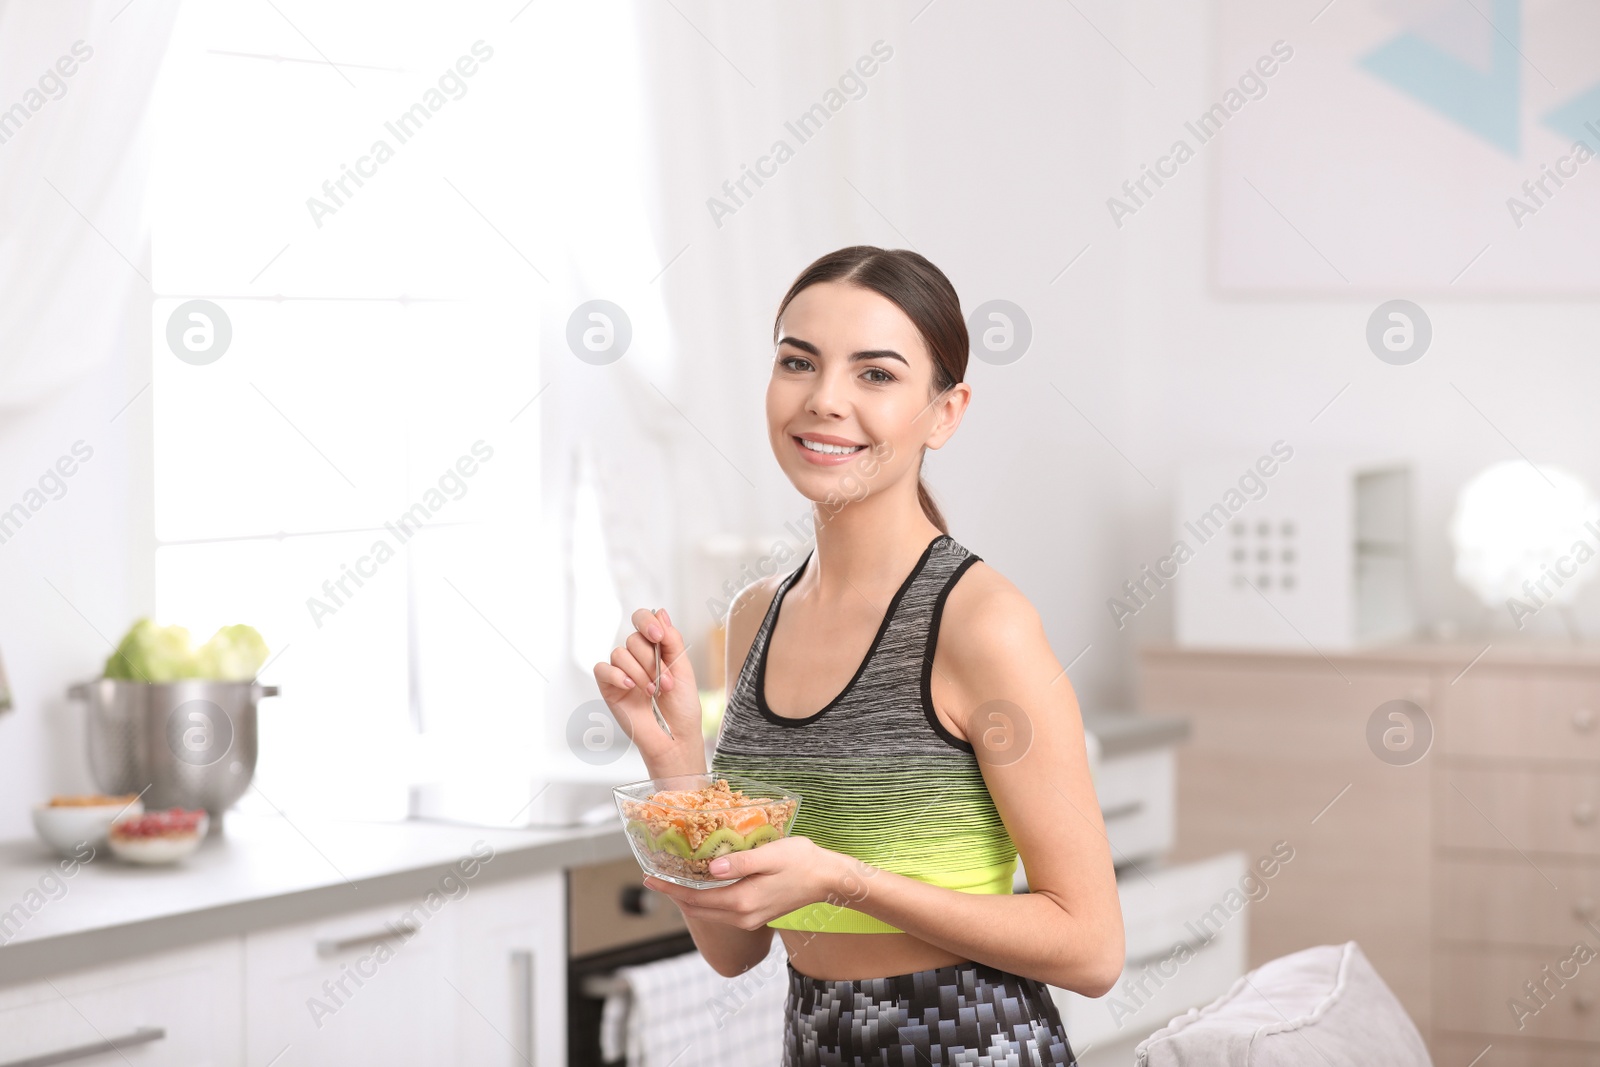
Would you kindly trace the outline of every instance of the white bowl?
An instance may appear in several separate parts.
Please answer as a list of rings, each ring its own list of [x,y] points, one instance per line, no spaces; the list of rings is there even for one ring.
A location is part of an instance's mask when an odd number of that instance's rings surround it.
[[[208,832],[209,826],[209,815],[202,815],[194,832],[180,835],[166,835],[148,838],[128,838],[108,837],[110,851],[118,858],[126,862],[148,865],[158,865],[175,863],[196,851]]]
[[[46,804],[35,805],[31,813],[36,833],[44,843],[61,855],[86,859],[79,852],[84,844],[95,850],[102,850],[107,846],[110,823],[117,817],[126,814],[140,814],[144,811],[142,801],[136,799],[131,803],[120,803],[113,805],[79,806],[53,806]]]

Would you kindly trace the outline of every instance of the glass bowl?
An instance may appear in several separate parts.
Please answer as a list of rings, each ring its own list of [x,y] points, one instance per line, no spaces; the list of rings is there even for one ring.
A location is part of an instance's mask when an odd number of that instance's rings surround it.
[[[712,858],[755,847],[788,836],[802,797],[797,794],[741,776],[729,774],[701,773],[656,778],[615,788],[613,794],[634,856],[646,874],[690,888],[712,888],[732,884],[738,878],[712,878],[708,870]],[[727,790],[716,790],[718,782],[726,782]],[[733,791],[742,796],[732,800]]]

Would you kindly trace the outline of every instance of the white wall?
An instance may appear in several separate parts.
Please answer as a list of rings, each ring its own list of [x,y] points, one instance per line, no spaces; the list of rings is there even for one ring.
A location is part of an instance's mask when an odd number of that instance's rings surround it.
[[[1455,579],[1446,526],[1463,481],[1492,462],[1518,458],[1507,437],[1537,462],[1563,464],[1600,486],[1600,466],[1579,398],[1593,394],[1600,372],[1588,356],[1600,317],[1594,300],[1424,297],[1436,336],[1427,358],[1406,368],[1377,361],[1363,341],[1367,317],[1384,296],[1246,297],[1221,295],[1211,283],[1212,156],[1193,164],[1119,230],[1105,201],[1171,142],[1174,130],[1217,98],[1216,2],[1002,6],[942,1],[851,9],[856,23],[827,38],[798,23],[792,34],[760,35],[740,17],[707,11],[699,26],[760,83],[755,93],[731,75],[715,114],[695,114],[670,69],[661,111],[672,117],[666,159],[692,162],[697,178],[669,191],[664,216],[677,224],[666,251],[694,242],[666,282],[691,366],[703,366],[698,419],[759,481],[755,494],[729,473],[706,510],[752,534],[773,530],[805,508],[768,460],[760,407],[771,307],[795,271],[816,254],[845,243],[912,244],[949,272],[967,309],[997,296],[1021,304],[1034,321],[1034,348],[1014,366],[969,365],[975,398],[960,434],[925,467],[957,537],[1021,585],[1038,607],[1062,663],[1089,649],[1071,672],[1081,701],[1101,707],[1133,704],[1136,647],[1173,638],[1173,586],[1119,630],[1105,602],[1172,545],[1180,463],[1215,449],[1262,453],[1279,438],[1303,456],[1394,455],[1414,463],[1417,619],[1471,635],[1514,635],[1506,610],[1485,608]],[[758,151],[781,120],[811,102],[841,64],[881,34],[897,49],[869,90],[720,231],[694,216],[704,195]],[[1271,9],[1302,50],[1315,50],[1314,5]],[[1600,594],[1582,594],[1573,617],[1586,633],[1600,623]],[[1558,613],[1542,611],[1518,637],[1565,635]],[[664,16],[659,30],[695,48],[680,20]],[[1286,231],[1284,257],[1305,255]],[[1281,90],[1251,108],[1283,106]],[[1305,60],[1278,77],[1304,77]],[[697,293],[696,277],[718,279]]]
[[[1002,367],[970,361],[974,399],[955,439],[925,459],[924,475],[957,537],[1032,597],[1063,665],[1093,644],[1071,673],[1081,698],[1099,703],[1123,699],[1127,649],[1107,631],[1102,600],[1127,532],[1120,518],[1128,468],[1053,386],[1124,448],[1128,401],[1116,306],[1120,248],[1097,239],[1103,210],[1097,198],[1115,173],[1121,96],[1130,73],[1070,7],[1039,2],[990,8],[957,0],[841,7],[837,28],[798,11],[771,29],[727,8],[686,8],[698,27],[756,83],[749,87],[669,8],[651,8],[654,38],[673,42],[675,61],[656,72],[664,167],[662,259],[687,245],[685,256],[661,280],[679,333],[685,376],[681,403],[687,416],[756,483],[754,490],[693,431],[685,432],[680,462],[709,466],[716,489],[684,514],[693,536],[729,528],[754,536],[777,533],[808,506],[781,476],[765,436],[763,394],[770,375],[772,312],[794,276],[816,256],[851,243],[916,248],[948,273],[967,311],[997,297],[1021,305],[1034,324],[1033,346],[1019,362]],[[860,99],[849,103],[732,217],[712,226],[704,200],[784,133],[783,122],[808,108],[878,38],[894,49]],[[691,58],[713,70],[703,78],[719,86],[709,113],[681,66]],[[699,626],[714,588],[686,585],[682,601]],[[1078,6],[1104,28],[1119,23],[1116,4],[1086,1]],[[1063,276],[1060,271],[1093,239],[1096,245]]]
[[[11,684],[16,709],[0,717],[0,839],[32,835],[29,808],[56,793],[93,791],[84,745],[82,704],[66,698],[69,685],[98,676],[112,647],[135,617],[151,612],[154,603],[150,468],[149,311],[136,305],[127,309],[124,343],[102,372],[60,393],[35,410],[0,417],[0,507],[10,508],[80,439],[94,452],[66,481],[66,493],[40,507],[0,548],[0,649]]]
[[[1210,448],[1240,447],[1255,455],[1282,437],[1309,456],[1364,451],[1409,457],[1414,463],[1417,612],[1421,623],[1454,622],[1462,635],[1565,636],[1558,613],[1541,611],[1518,635],[1505,608],[1485,609],[1453,576],[1454,552],[1445,531],[1461,484],[1486,465],[1519,457],[1507,439],[1536,463],[1559,463],[1600,487],[1600,459],[1586,399],[1600,391],[1600,369],[1593,357],[1600,305],[1593,300],[1416,296],[1434,323],[1434,345],[1419,363],[1395,367],[1376,360],[1363,341],[1367,317],[1385,297],[1224,299],[1210,285],[1208,232],[1214,176],[1195,162],[1117,232],[1106,217],[1102,230],[1126,245],[1127,269],[1120,292],[1130,391],[1128,435],[1137,441],[1146,471],[1164,488],[1176,485],[1177,464],[1185,455]],[[1227,75],[1214,64],[1215,5],[1145,2],[1134,6],[1125,51],[1155,75],[1156,88],[1139,83],[1128,91],[1128,123],[1117,180],[1099,194],[1103,198],[1169,146],[1180,124],[1214,102]],[[1111,587],[1169,549],[1175,524],[1170,493],[1152,494],[1135,486],[1125,505],[1130,532]],[[1170,639],[1172,597],[1164,595],[1127,625],[1128,641]],[[1309,53],[1320,46],[1309,20],[1318,5],[1282,9],[1283,32]],[[1600,593],[1581,592],[1572,615],[1590,637],[1600,630]],[[1282,106],[1272,92],[1231,121],[1250,122],[1250,109]],[[1284,256],[1303,256],[1305,248],[1285,229]],[[1309,59],[1281,68],[1278,79],[1302,77]],[[1350,388],[1313,423],[1311,419],[1347,382]]]
[[[805,509],[770,457],[762,415],[773,309],[794,274],[818,254],[848,243],[912,244],[949,273],[967,309],[997,297],[1021,304],[1034,324],[1032,350],[1012,366],[969,365],[975,398],[957,438],[927,459],[927,477],[959,539],[1016,582],[1037,604],[1059,660],[1075,664],[1071,680],[1085,706],[1131,705],[1136,646],[1171,637],[1170,595],[1118,631],[1104,601],[1170,545],[1179,462],[1212,446],[1260,449],[1281,436],[1312,453],[1360,448],[1406,454],[1417,462],[1420,617],[1479,629],[1498,624],[1454,581],[1444,527],[1461,482],[1480,467],[1516,454],[1450,385],[1454,382],[1533,458],[1564,463],[1600,485],[1600,462],[1580,399],[1597,394],[1592,348],[1600,313],[1594,300],[1430,300],[1436,348],[1421,364],[1399,369],[1374,360],[1361,339],[1373,299],[1222,298],[1209,285],[1210,176],[1201,166],[1117,230],[1104,200],[1170,139],[1172,128],[1213,98],[1213,4],[1024,3],[997,8],[956,0],[929,3],[851,5],[830,25],[800,13],[767,22],[722,6],[687,6],[693,28],[671,6],[643,5],[656,126],[652,151],[662,165],[655,238],[662,264],[684,252],[658,280],[676,327],[680,375],[666,385],[686,418],[672,447],[684,544],[725,528],[753,535],[775,532]],[[0,642],[19,708],[0,720],[0,837],[27,834],[27,806],[55,792],[90,788],[66,685],[97,673],[112,640],[151,603],[147,392],[113,424],[109,417],[148,380],[148,317],[132,311],[121,365],[29,414],[0,421],[0,506],[8,506],[80,437],[96,456],[0,553]],[[851,103],[745,208],[716,228],[704,202],[881,37],[896,51]],[[680,582],[678,621],[704,625],[707,590]],[[1580,625],[1594,630],[1600,605],[1592,592],[1579,601]],[[752,77],[753,89],[714,52],[706,36]],[[1529,631],[1560,632],[1556,615],[1542,612]],[[1308,420],[1348,381],[1349,389],[1313,424]]]

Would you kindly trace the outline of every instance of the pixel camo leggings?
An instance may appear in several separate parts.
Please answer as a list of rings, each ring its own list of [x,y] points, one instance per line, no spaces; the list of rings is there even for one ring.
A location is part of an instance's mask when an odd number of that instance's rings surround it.
[[[978,963],[968,962],[889,977],[853,980],[823,980],[803,975],[789,964],[782,1067],[1035,1067],[1066,1067],[1077,1063],[1049,989],[1042,983]]]

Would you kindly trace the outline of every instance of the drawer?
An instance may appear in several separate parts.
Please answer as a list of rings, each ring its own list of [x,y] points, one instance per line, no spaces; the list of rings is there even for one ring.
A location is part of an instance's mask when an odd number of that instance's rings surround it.
[[[440,906],[434,914],[425,902],[350,912],[324,921],[291,925],[245,935],[246,1052],[251,1065],[269,1065],[289,1047],[295,1051],[278,1067],[367,1063],[411,1064],[451,1062],[458,1014],[462,1000],[444,981],[453,974],[460,985],[451,950],[458,940],[456,921],[463,904],[435,894]]]
[[[1443,939],[1523,946],[1539,945],[1569,949],[1577,939],[1600,946],[1600,868],[1544,860],[1537,871],[1521,856],[1509,852],[1493,858],[1478,859],[1438,857],[1434,873],[1435,934]],[[1585,924],[1594,920],[1594,929]]]
[[[1490,671],[1466,675],[1454,687],[1443,685],[1438,725],[1443,752],[1449,755],[1507,758],[1600,760],[1600,678],[1587,675],[1570,675],[1535,672],[1512,674]]]
[[[1553,852],[1580,855],[1600,855],[1600,775],[1591,770],[1491,768],[1437,767],[1433,779],[1438,844],[1451,847]]]
[[[1509,1038],[1501,1035],[1436,1034],[1430,1045],[1430,1053],[1436,1067],[1467,1067],[1470,1063],[1476,1067],[1600,1067],[1600,1048],[1589,1050],[1546,1041]],[[1486,1047],[1492,1045],[1492,1051],[1483,1056]]]
[[[97,1067],[104,1065],[242,1065],[241,954],[239,941],[227,940],[141,958],[135,961],[0,989],[0,1064],[55,1056],[47,1062]]]
[[[1228,852],[1200,862],[1124,874],[1117,880],[1126,937],[1126,964],[1112,992],[1096,1000],[1056,987],[1049,987],[1074,1045],[1080,1052],[1091,1044],[1118,1042],[1147,1035],[1190,1007],[1204,1005],[1224,993],[1245,971],[1250,906],[1239,889],[1247,874],[1244,853]]]
[[[1571,958],[1573,949],[1475,947],[1439,945],[1434,949],[1435,1005],[1434,1030],[1463,1031],[1505,1036],[1568,1041],[1600,1041],[1600,957],[1594,956],[1584,965]],[[1544,981],[1543,1005],[1527,991],[1524,983]],[[1513,1002],[1524,1005],[1528,1013],[1520,1016],[1509,1007]]]
[[[1166,853],[1172,848],[1175,836],[1175,804],[1176,752],[1173,746],[1162,747],[1102,759],[1095,771],[1095,788],[1115,864],[1121,864]]]

